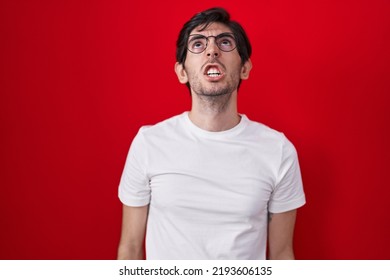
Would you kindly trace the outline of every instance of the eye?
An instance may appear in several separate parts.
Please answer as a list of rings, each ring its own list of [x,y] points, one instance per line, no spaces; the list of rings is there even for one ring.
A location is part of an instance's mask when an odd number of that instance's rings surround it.
[[[234,45],[234,41],[233,38],[229,37],[222,37],[221,39],[220,37],[218,41],[220,46],[223,47],[221,46],[226,46],[228,47]]]
[[[233,36],[229,34],[221,34],[221,36],[217,37],[217,43],[220,49],[224,51],[230,51],[234,49],[236,45],[235,42],[235,40]]]
[[[227,39],[226,39],[222,41],[221,40],[220,45],[224,45],[228,46],[232,45],[231,41]]]
[[[198,40],[196,41],[195,41],[191,44],[193,49],[196,49],[203,48],[204,44],[202,41]]]
[[[205,37],[201,36],[195,36],[189,40],[188,45],[188,49],[193,52],[201,52],[206,48],[207,40]]]

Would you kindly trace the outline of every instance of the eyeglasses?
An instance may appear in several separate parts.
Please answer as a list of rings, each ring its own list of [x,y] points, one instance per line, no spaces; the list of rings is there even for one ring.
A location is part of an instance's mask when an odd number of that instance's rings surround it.
[[[203,35],[199,34],[194,34],[189,36],[189,39],[187,45],[187,49],[191,52],[197,54],[199,54],[203,52],[207,47],[209,42],[209,38],[212,37],[215,39],[216,44],[220,50],[226,52],[230,52],[234,50],[237,46],[235,38],[233,33],[222,33],[216,36],[209,36],[207,37]]]

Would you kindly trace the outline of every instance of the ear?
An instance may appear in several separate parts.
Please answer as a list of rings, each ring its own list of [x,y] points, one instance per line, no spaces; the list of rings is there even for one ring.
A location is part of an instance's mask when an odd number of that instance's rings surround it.
[[[240,78],[243,80],[245,80],[249,78],[249,74],[252,68],[252,63],[250,59],[248,59],[244,64],[241,69]]]
[[[176,62],[175,65],[175,72],[178,78],[180,83],[185,84],[189,81],[188,80],[187,74],[184,68],[184,65],[178,62]]]

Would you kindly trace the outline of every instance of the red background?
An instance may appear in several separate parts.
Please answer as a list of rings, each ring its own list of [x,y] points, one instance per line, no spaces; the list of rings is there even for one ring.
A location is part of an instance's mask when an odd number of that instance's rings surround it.
[[[390,38],[390,1],[365,1],[212,1],[106,1],[40,1],[2,0],[0,6],[0,72],[0,154],[0,259],[115,259],[120,230],[121,205],[117,197],[117,188],[130,143],[141,125],[151,124],[190,109],[190,99],[186,87],[178,83],[173,70],[176,38],[182,24],[196,12],[212,6],[224,5],[246,29],[253,45],[253,68],[250,79],[244,82],[239,94],[239,110],[250,117],[285,133],[298,149],[308,204],[299,211],[295,239],[296,257],[302,259],[390,259],[390,227],[388,209],[390,193],[388,179],[390,154],[389,150]]]

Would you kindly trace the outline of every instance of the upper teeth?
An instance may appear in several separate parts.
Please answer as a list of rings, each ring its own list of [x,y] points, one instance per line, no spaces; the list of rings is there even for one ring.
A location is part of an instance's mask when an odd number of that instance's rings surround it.
[[[212,76],[216,76],[220,75],[220,72],[218,70],[214,69],[210,69],[207,71],[207,75]]]

